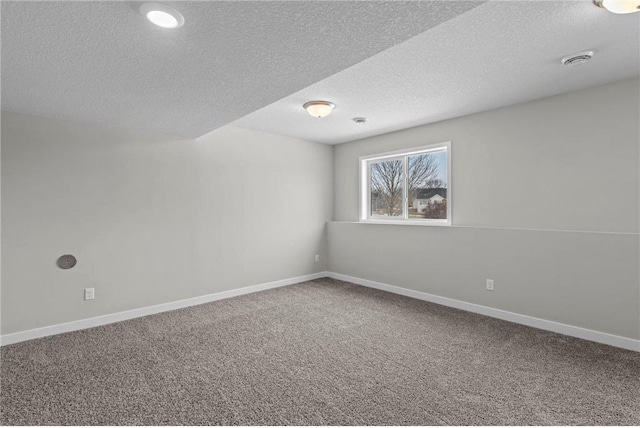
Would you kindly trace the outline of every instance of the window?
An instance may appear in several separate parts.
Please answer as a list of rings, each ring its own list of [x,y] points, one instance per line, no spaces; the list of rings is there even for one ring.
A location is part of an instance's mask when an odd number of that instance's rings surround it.
[[[450,142],[439,144],[395,152],[363,157],[360,158],[360,187],[361,191],[360,202],[360,220],[377,222],[451,225],[451,173]]]

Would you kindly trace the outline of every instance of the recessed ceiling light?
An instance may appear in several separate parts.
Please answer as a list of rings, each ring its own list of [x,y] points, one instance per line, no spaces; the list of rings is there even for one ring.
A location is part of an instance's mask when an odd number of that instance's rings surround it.
[[[605,9],[613,13],[620,14],[626,14],[640,11],[640,0],[592,0],[597,6]]]
[[[150,2],[152,3],[144,3],[140,8],[141,14],[147,18],[152,23],[160,27],[170,29],[175,29],[181,27],[184,23],[184,17],[175,9],[160,3]]]
[[[357,117],[352,119],[356,124],[361,126],[366,125],[367,121],[368,120],[364,117]]]
[[[329,116],[335,108],[335,104],[328,101],[309,101],[302,106],[311,116],[319,118],[323,118]]]

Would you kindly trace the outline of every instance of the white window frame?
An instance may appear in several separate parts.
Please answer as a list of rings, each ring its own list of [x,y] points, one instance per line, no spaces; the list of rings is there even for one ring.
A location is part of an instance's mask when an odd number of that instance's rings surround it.
[[[451,141],[440,143],[389,152],[363,156],[359,157],[359,213],[359,221],[369,223],[412,225],[437,226],[452,226],[452,193],[451,166],[452,162]],[[442,151],[446,149],[447,157],[447,219],[409,219],[408,214],[408,196],[407,179],[408,157],[425,153]],[[403,173],[404,179],[402,205],[402,216],[395,217],[383,216],[374,216],[370,215],[371,195],[370,164],[376,161],[388,161],[397,159],[403,160]]]

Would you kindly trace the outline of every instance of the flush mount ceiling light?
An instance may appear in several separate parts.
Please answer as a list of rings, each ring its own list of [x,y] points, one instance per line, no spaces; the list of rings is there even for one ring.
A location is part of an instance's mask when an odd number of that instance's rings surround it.
[[[331,114],[336,105],[328,101],[309,101],[302,106],[312,117],[322,118],[326,117]]]
[[[640,11],[640,0],[592,0],[597,6],[605,9],[613,13],[620,14],[626,14]]]
[[[140,8],[140,13],[148,19],[153,24],[163,28],[174,29],[181,27],[184,23],[184,18],[180,12],[166,5],[159,3],[152,2],[150,3],[144,3]]]

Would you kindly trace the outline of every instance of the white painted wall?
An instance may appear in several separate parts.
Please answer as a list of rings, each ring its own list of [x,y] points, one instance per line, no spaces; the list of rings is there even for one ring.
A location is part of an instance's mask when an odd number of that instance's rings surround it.
[[[640,128],[640,81],[636,78],[340,145],[334,149],[334,220],[329,229],[329,269],[334,272],[631,338],[640,339]],[[424,145],[452,140],[452,169],[453,227],[366,225],[355,223],[358,219],[358,157]],[[486,278],[495,279],[495,292],[485,291]]]
[[[2,112],[2,335],[31,329],[324,271],[327,261],[325,224],[332,216],[332,147],[227,126],[196,140],[184,140]],[[79,264],[71,270],[61,270],[54,265],[58,256],[67,253],[75,254]],[[85,286],[97,289],[95,301],[82,301]],[[321,254],[320,263],[314,263],[314,254]]]

